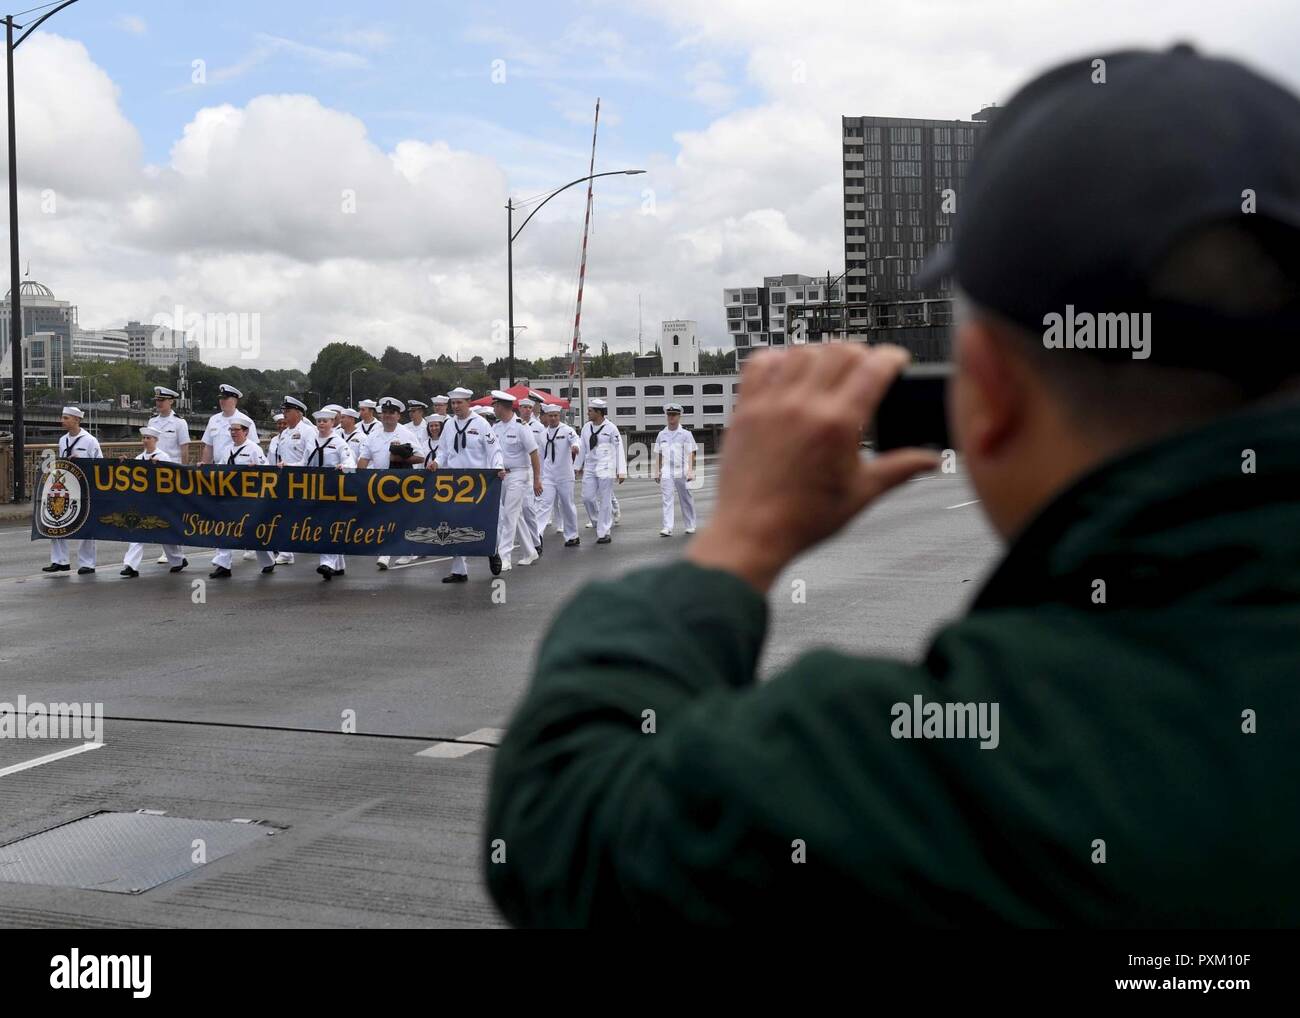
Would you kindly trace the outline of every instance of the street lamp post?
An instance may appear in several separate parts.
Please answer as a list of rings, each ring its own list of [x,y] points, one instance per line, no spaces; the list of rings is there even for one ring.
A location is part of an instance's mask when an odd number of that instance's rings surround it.
[[[349,407],[355,408],[355,404],[353,396],[353,375],[359,371],[364,373],[368,370],[366,366],[359,366],[349,371]]]
[[[8,145],[9,215],[11,278],[10,300],[11,304],[10,338],[14,383],[13,424],[13,487],[15,504],[26,501],[25,482],[25,428],[23,408],[24,396],[22,357],[22,342],[23,336],[19,270],[18,208],[17,190],[15,104],[14,91],[14,49],[45,21],[78,0],[66,0],[44,14],[26,28],[15,23],[13,14],[5,17],[7,50],[8,118],[7,137]],[[16,28],[23,31],[16,40],[13,33]]]
[[[619,171],[609,171],[585,176],[566,184],[547,195],[532,211],[516,231],[513,227],[513,213],[515,209],[512,199],[508,197],[507,206],[507,231],[508,241],[507,250],[508,272],[508,323],[509,341],[508,364],[509,385],[513,386],[515,381],[514,372],[514,338],[515,330],[513,314],[513,243],[534,215],[548,202],[558,194],[578,184],[601,177],[613,175],[634,175],[646,173],[641,169]]]

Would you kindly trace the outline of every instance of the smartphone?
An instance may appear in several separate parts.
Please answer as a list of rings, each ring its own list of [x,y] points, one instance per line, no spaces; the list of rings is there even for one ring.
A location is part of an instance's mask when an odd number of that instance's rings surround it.
[[[945,394],[952,367],[951,363],[914,365],[904,370],[889,389],[878,409],[875,421],[875,448],[879,451],[905,447],[921,447],[941,450],[951,448],[945,405]]]

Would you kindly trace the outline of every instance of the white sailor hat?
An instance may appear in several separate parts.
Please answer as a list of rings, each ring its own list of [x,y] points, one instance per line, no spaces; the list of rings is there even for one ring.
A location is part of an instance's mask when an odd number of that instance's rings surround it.
[[[283,399],[282,405],[282,409],[286,410],[291,409],[296,409],[305,415],[308,411],[306,404],[302,401],[294,397],[286,395]]]
[[[248,416],[241,413],[236,413],[229,418],[229,427],[242,427],[247,429],[251,428],[253,424],[252,420]]]
[[[218,394],[218,399],[229,397],[242,398],[242,392],[233,386],[228,384],[223,383],[219,385]]]
[[[176,391],[164,386],[155,386],[153,390],[155,400],[162,398],[176,399],[180,396]]]
[[[339,404],[333,403],[323,405],[322,409],[326,409],[334,411],[336,414],[342,411],[343,407]]]
[[[516,404],[520,407],[532,407],[536,405],[534,401],[530,398],[526,397],[517,401],[519,402]]]
[[[541,413],[545,413],[560,412],[561,407],[555,404],[547,403],[543,403],[540,408]]]
[[[417,399],[408,400],[406,405],[408,411],[414,408],[427,409],[427,403]]]
[[[442,394],[431,397],[431,403],[436,405],[449,403],[449,396]]]
[[[325,420],[332,421],[338,416],[337,411],[326,406],[315,412],[313,416],[317,422]]]
[[[664,406],[664,410],[666,414],[671,413],[676,413],[680,414],[682,411],[682,405],[675,403],[670,403]]]
[[[145,426],[138,429],[139,433],[142,437],[152,437],[156,439],[161,437],[161,431],[149,426]]]
[[[395,397],[385,396],[379,400],[379,408],[381,412],[396,412],[401,413],[405,408],[405,403]]]
[[[589,401],[588,405],[590,409],[594,409],[603,411],[607,409],[607,404],[605,400],[600,398],[596,398]]]
[[[448,394],[448,399],[470,399],[473,395],[472,390],[462,387],[457,387],[450,390]]]
[[[273,422],[279,422],[284,420],[284,414],[280,412],[277,412],[272,415]]]
[[[359,411],[353,408],[347,407],[341,409],[339,412],[340,416],[344,416],[359,420],[360,416]]]
[[[471,412],[480,416],[496,416],[490,406],[480,405],[471,407]]]
[[[80,408],[73,406],[66,406],[62,408],[61,414],[64,416],[72,416],[80,419],[84,417],[84,413]]]
[[[358,403],[358,409],[365,408],[375,409],[377,405],[374,400],[364,399]]]
[[[436,422],[443,423],[447,420],[447,416],[439,413],[434,413],[426,416],[426,423]]]
[[[502,390],[492,390],[491,395],[493,402],[503,402],[511,404],[513,406],[516,402],[516,397],[510,393]]]

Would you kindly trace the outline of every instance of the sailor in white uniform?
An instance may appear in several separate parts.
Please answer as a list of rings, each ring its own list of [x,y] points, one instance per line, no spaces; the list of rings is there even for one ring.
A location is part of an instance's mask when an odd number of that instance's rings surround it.
[[[66,406],[62,408],[61,423],[66,432],[58,441],[58,457],[62,459],[85,458],[102,458],[103,454],[99,443],[94,436],[80,427],[84,412],[76,406]],[[56,538],[51,540],[51,564],[41,570],[45,572],[70,571],[70,558],[69,543],[66,539]],[[78,546],[78,575],[94,574],[96,565],[96,541],[83,539]]]
[[[445,415],[440,413],[432,413],[426,420],[426,431],[429,449],[423,465],[424,469],[434,469],[433,465],[436,449],[444,426],[447,419]]]
[[[268,463],[280,467],[303,465],[309,444],[316,434],[316,428],[306,419],[307,407],[305,403],[293,396],[284,396],[281,410],[286,424],[278,436],[273,457],[268,454]],[[277,565],[295,564],[294,552],[279,552],[274,559]]]
[[[157,448],[172,461],[180,463],[185,461],[185,451],[190,440],[188,422],[173,411],[178,394],[172,389],[162,386],[154,386],[154,401],[156,413],[149,421],[147,425],[159,432]]]
[[[680,425],[682,408],[679,404],[671,403],[665,406],[667,426],[658,433],[654,445],[654,475],[660,484],[662,501],[662,523],[661,536],[672,537],[674,522],[674,492],[680,501],[687,536],[696,532],[696,518],[693,495],[688,486],[694,480],[697,451],[697,444],[692,433]]]
[[[329,407],[324,407],[313,415],[317,426],[317,434],[309,444],[304,464],[309,467],[333,468],[345,472],[353,472],[357,465],[350,445],[333,427],[338,414]],[[321,554],[317,571],[327,582],[335,576],[344,576],[346,566],[344,554]]]
[[[565,547],[574,547],[580,544],[574,498],[574,462],[580,447],[579,437],[573,428],[561,421],[561,409],[558,405],[544,404],[542,408],[544,428],[541,452],[543,491],[539,503],[539,521],[549,520],[554,512],[558,515],[559,525],[563,533]]]
[[[230,426],[230,445],[223,465],[267,465],[268,461],[260,447],[250,436],[253,426],[252,420],[240,412],[232,415]],[[229,578],[232,574],[231,569],[233,558],[231,549],[222,548],[215,553],[212,562],[214,569],[209,575],[210,579]],[[262,565],[262,574],[272,574],[275,568],[275,556],[269,551],[257,550],[256,557]]]
[[[498,422],[492,428],[500,449],[506,475],[502,480],[498,530],[498,554],[502,563],[502,572],[512,569],[512,554],[517,536],[524,553],[518,563],[522,567],[537,561],[538,554],[532,537],[523,519],[525,505],[532,503],[542,490],[541,466],[537,442],[533,433],[514,413],[515,397],[501,389],[492,392]]]
[[[468,388],[454,388],[448,394],[452,415],[445,424],[434,452],[434,469],[456,469],[475,468],[496,469],[505,473],[500,447],[490,426],[481,416],[471,413],[469,403],[472,393]],[[453,556],[450,574],[443,578],[443,583],[460,583],[468,580],[466,559],[462,556]],[[497,553],[489,555],[489,566],[494,576],[501,572],[501,559]]]
[[[609,544],[612,540],[610,533],[613,523],[613,492],[615,481],[619,484],[624,482],[627,471],[626,452],[621,436],[616,426],[606,421],[607,403],[599,398],[590,401],[588,413],[589,418],[580,435],[580,447],[575,466],[582,475],[582,496],[586,512],[596,522],[597,544]]]
[[[161,449],[161,433],[151,425],[139,429],[144,450],[134,458],[138,460],[165,462],[175,462],[174,458]],[[138,576],[144,548],[144,543],[133,542],[129,544],[123,560],[123,567],[119,574],[124,577],[133,578]],[[170,573],[180,573],[188,564],[181,546],[163,544],[164,561],[170,564]]]
[[[277,411],[271,416],[277,433],[270,439],[266,452],[268,462],[273,464],[278,463],[278,449],[280,437],[284,432],[286,425],[285,417],[283,412]]]
[[[431,414],[439,414],[445,417],[449,416],[449,397],[443,394],[439,394],[432,397],[430,401],[431,407]]]
[[[425,420],[427,406],[422,400],[409,400],[406,405],[409,418],[406,426],[413,436],[413,446],[418,454],[415,466],[422,466],[429,452],[427,427]]]
[[[209,418],[202,438],[203,446],[200,462],[204,464],[212,463],[221,464],[226,463],[231,441],[230,424],[232,417],[238,412],[238,401],[242,396],[242,392],[233,386],[224,383],[219,386],[218,393],[219,412]],[[250,420],[248,438],[255,444],[259,442],[255,425]]]
[[[543,553],[544,519],[540,513],[541,495],[534,498],[526,498],[524,502],[522,521],[539,556]],[[517,402],[518,418],[523,425],[530,429],[540,449],[545,439],[546,429],[536,415],[536,402],[530,397],[524,397]]]
[[[359,426],[363,434],[368,438],[373,431],[380,426],[377,415],[377,405],[374,400],[364,399],[358,403],[357,407],[360,414]]]
[[[358,468],[395,469],[410,466],[415,453],[414,437],[406,426],[400,423],[400,416],[405,406],[402,401],[390,396],[384,396],[378,403],[381,420],[367,437],[365,446],[357,463]],[[380,555],[376,559],[378,570],[388,570],[392,558],[387,555]],[[413,556],[400,556],[398,564],[413,560]],[[412,451],[410,457],[400,455],[407,447]]]
[[[339,426],[336,430],[337,434],[349,444],[353,453],[354,461],[358,460],[365,445],[366,436],[359,426],[360,412],[353,408],[344,408],[340,411],[336,422]]]

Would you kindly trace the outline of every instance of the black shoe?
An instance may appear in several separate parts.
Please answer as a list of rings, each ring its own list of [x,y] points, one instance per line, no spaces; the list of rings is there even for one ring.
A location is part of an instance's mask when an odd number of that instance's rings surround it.
[[[502,561],[499,555],[494,554],[489,557],[489,565],[491,573],[495,576],[500,574],[502,570]]]
[[[62,571],[67,571],[71,568],[69,564],[64,564],[52,563],[44,568],[43,566],[42,572],[51,573]]]
[[[543,553],[543,541],[541,537],[539,537],[536,547],[536,553],[540,558]]]
[[[329,567],[323,564],[317,567],[316,572],[322,576],[327,581],[331,580],[334,571]]]
[[[575,537],[575,538],[568,540],[564,541],[564,547],[576,547],[580,545],[580,538]]]
[[[217,567],[209,574],[209,578],[215,579],[220,578],[229,578],[233,575],[230,569],[223,567]]]
[[[77,573],[79,575],[86,575],[93,574],[97,571],[92,567],[83,567],[78,568]]]
[[[183,558],[182,562],[178,565],[172,566],[169,570],[170,573],[178,573],[188,566],[188,559]]]
[[[133,568],[126,565],[120,572],[120,576],[133,578],[138,577],[139,572]]]
[[[452,573],[442,578],[442,583],[460,583],[467,582],[468,578],[466,574],[456,574]]]
[[[273,573],[275,569],[275,563],[273,563],[264,567],[263,567],[261,571],[264,575]]]
[[[612,538],[610,535],[605,535],[607,536],[597,538],[596,544],[607,544],[612,543]]]
[[[345,576],[345,569],[333,569],[333,575],[338,577]]]

